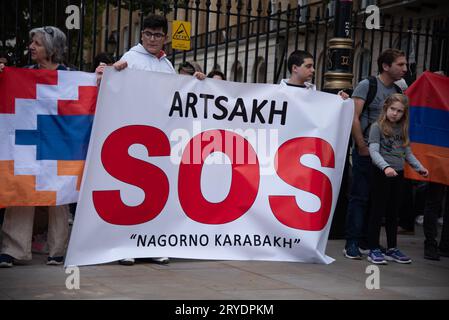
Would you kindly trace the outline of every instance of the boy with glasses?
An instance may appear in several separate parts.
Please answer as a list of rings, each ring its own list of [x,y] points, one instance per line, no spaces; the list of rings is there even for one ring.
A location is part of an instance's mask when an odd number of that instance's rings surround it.
[[[176,74],[175,70],[163,51],[163,47],[167,39],[168,23],[165,17],[159,15],[151,14],[143,20],[143,30],[141,34],[141,42],[132,48],[122,56],[122,58],[113,65],[115,69],[119,71],[128,67],[134,69]],[[106,65],[104,62],[96,69],[97,81],[99,83]],[[165,257],[153,258],[153,262],[160,264],[164,264],[169,263],[169,258]],[[119,263],[123,265],[134,265],[135,258],[121,259]],[[195,72],[194,76],[201,80],[207,78],[203,73]]]

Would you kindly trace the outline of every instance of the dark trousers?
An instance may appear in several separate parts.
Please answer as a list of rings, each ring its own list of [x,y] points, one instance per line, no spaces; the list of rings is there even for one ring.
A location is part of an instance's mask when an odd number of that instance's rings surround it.
[[[430,183],[426,195],[426,202],[424,210],[424,226],[423,224],[425,239],[425,245],[436,246],[437,244],[437,222],[442,206],[444,195],[449,196],[449,188],[445,185],[434,183]],[[442,250],[449,250],[449,206],[447,203],[448,199],[446,197],[446,207],[443,214],[443,226],[441,236],[440,245],[439,245]]]
[[[346,246],[348,246],[352,243],[358,245],[362,242],[366,242],[367,218],[369,206],[371,169],[372,167],[371,158],[368,156],[360,156],[358,153],[356,148],[353,148],[352,157],[352,177],[351,184],[348,207],[345,224],[346,242]]]
[[[406,230],[410,231],[414,231],[415,218],[420,215],[424,215],[424,209],[426,196],[426,192],[428,184],[427,182],[408,180],[410,179],[405,179],[404,194],[404,198],[402,208],[399,213],[399,226]]]
[[[382,219],[385,215],[385,227],[387,239],[387,248],[395,248],[397,244],[397,222],[398,214],[402,204],[404,185],[403,171],[398,171],[398,176],[394,177],[386,177],[383,171],[374,166],[372,170],[371,189],[371,200],[368,230],[368,244],[370,249],[374,249],[378,248]]]

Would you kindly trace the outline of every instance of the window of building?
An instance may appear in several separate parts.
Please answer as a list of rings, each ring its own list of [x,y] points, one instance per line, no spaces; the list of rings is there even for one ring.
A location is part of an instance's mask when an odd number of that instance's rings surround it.
[[[307,6],[309,1],[307,0],[298,0],[298,6],[300,6],[300,22],[305,23],[306,21],[307,7],[305,7],[303,6]]]
[[[327,6],[328,12],[329,10],[329,15],[330,17],[335,16],[336,10],[336,1],[338,0],[330,0]]]
[[[134,27],[134,45],[137,45],[140,41],[141,38],[140,33],[140,26],[139,24],[135,24]]]
[[[264,58],[259,56],[256,60],[256,61],[253,68],[252,77],[252,82],[257,83],[265,83],[265,76],[266,64]]]
[[[229,79],[230,81],[234,81],[241,82],[243,77],[243,69],[241,64],[239,61],[235,61],[233,65],[231,71],[231,75]]]
[[[364,79],[371,75],[370,65],[371,57],[371,53],[368,49],[364,49],[359,53],[358,57],[356,67],[358,71],[357,71],[356,75],[358,76],[360,68],[360,62],[362,59],[361,72],[361,77],[357,80],[359,81]]]

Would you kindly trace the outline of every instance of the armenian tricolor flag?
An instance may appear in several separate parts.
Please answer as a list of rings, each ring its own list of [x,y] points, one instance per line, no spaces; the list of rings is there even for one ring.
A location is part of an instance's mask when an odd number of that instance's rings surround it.
[[[82,174],[95,110],[97,93],[95,74],[71,71],[57,71],[10,68],[6,67],[0,74],[0,207],[21,206],[60,205],[77,201]]]
[[[429,171],[429,178],[423,178],[407,165],[405,169],[405,176],[410,179],[430,181],[443,184],[449,185],[449,77],[429,72],[425,72],[407,89],[406,94],[409,98],[410,102],[410,138],[412,151],[419,160]]]

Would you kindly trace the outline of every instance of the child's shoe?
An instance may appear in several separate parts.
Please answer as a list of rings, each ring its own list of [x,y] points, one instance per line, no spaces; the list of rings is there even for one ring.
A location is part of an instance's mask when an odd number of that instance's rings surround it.
[[[368,255],[367,260],[374,264],[387,264],[387,262],[385,258],[385,256],[380,249],[373,249],[372,251],[371,249]]]
[[[392,249],[388,249],[385,255],[385,258],[390,261],[394,261],[398,263],[405,264],[410,264],[412,261],[409,257],[402,253],[399,249],[395,248],[390,248]]]

